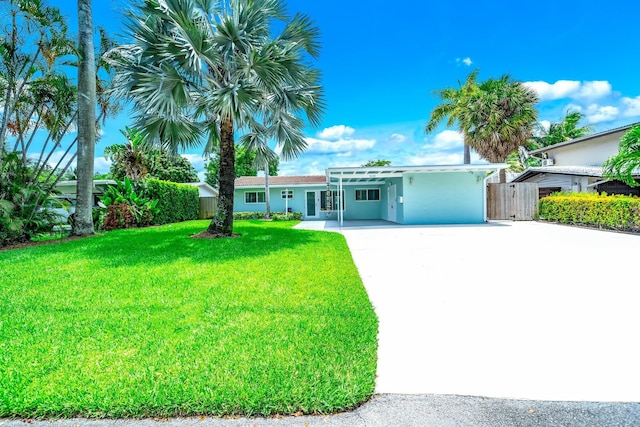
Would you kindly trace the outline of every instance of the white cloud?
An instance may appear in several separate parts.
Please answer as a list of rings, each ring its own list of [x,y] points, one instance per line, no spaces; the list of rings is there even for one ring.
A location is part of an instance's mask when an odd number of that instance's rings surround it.
[[[625,117],[633,117],[640,116],[640,95],[635,98],[623,97],[622,102],[626,108],[624,114]]]
[[[575,96],[576,98],[597,99],[607,96],[611,94],[612,90],[611,84],[607,81],[586,81],[582,83],[582,86],[578,92]]]
[[[460,58],[456,58],[456,63],[459,64],[461,63],[467,66],[469,66],[473,63],[470,57],[467,57],[462,59]]]
[[[109,170],[112,163],[112,162],[104,157],[96,157],[94,160],[94,171],[96,172],[103,173],[107,173]]]
[[[201,154],[181,154],[181,156],[189,161],[197,172],[205,171],[204,170],[204,166],[205,162]]]
[[[525,82],[524,85],[525,85],[537,92],[541,101],[559,99],[567,97],[577,92],[580,87],[580,81],[559,80],[552,84],[542,81]]]
[[[524,84],[538,93],[540,100],[543,101],[567,98],[571,98],[593,100],[602,98],[612,93],[612,85],[607,81],[583,81],[583,82],[571,80],[559,80],[551,84],[544,81],[539,81],[525,82]]]
[[[612,106],[600,106],[596,104],[591,104],[593,105],[588,106],[585,112],[586,117],[589,122],[592,123],[604,122],[613,120],[617,117],[619,113],[619,108]]]
[[[328,140],[338,140],[342,138],[350,137],[355,131],[355,129],[348,126],[342,125],[337,125],[324,129],[317,134],[318,138]]]
[[[407,139],[407,137],[405,135],[396,133],[393,133],[387,140],[388,142],[393,143],[401,143],[406,141]]]
[[[308,145],[307,153],[321,153],[330,154],[345,153],[353,150],[358,151],[372,148],[376,142],[375,140],[361,139],[340,139],[331,141],[313,138],[305,138]]]
[[[426,149],[442,151],[449,150],[459,147],[462,147],[464,143],[464,139],[462,133],[452,130],[445,130],[435,135],[436,136],[422,147]]]

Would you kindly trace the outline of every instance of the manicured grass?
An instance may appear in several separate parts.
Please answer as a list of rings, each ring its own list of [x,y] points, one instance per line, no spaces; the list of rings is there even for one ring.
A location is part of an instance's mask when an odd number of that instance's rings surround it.
[[[342,234],[293,230],[290,222],[236,221],[234,231],[242,236],[234,239],[192,239],[188,237],[206,228],[207,221],[196,221],[153,228],[115,231],[104,235],[0,253],[0,417],[127,417],[223,414],[328,413],[355,406],[373,394],[376,368],[377,320]]]

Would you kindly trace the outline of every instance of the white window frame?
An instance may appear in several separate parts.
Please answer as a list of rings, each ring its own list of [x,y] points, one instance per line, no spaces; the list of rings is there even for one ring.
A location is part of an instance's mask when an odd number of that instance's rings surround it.
[[[356,202],[379,202],[381,199],[381,193],[379,188],[355,188],[354,198]],[[369,192],[372,191],[377,191],[378,198],[376,199],[370,199],[369,196]],[[358,193],[359,191],[363,191],[366,197],[365,199],[358,199]]]
[[[245,191],[244,195],[245,199],[244,198],[245,204],[266,204],[266,196],[265,191],[259,191],[255,190],[257,191]],[[256,195],[255,197],[256,201],[254,202],[248,201],[247,198],[248,194],[252,194],[250,193],[255,193]],[[260,201],[260,199],[259,194],[263,194],[262,199],[264,200]]]
[[[288,200],[294,199],[294,191],[292,190],[281,190],[281,199],[290,199]],[[287,193],[289,194],[286,194]]]

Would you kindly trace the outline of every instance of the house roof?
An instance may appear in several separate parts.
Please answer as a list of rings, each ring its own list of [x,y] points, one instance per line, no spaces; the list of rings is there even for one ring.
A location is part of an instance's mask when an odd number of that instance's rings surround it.
[[[636,125],[640,124],[640,122],[636,122],[631,124],[616,128],[582,137],[548,146],[535,150],[529,152],[529,154],[541,154],[547,151],[566,146],[582,142],[596,138],[619,132],[627,130]]]
[[[297,176],[269,176],[269,184],[271,187],[292,186],[315,185],[327,185],[327,177],[323,175],[299,175]],[[265,187],[265,177],[263,176],[258,177],[252,176],[243,176],[245,177],[240,177],[235,180],[235,187]]]
[[[207,194],[211,194],[215,196],[219,194],[218,190],[208,184],[209,183],[203,182],[195,182],[190,183],[185,183],[183,184],[198,187],[201,194],[201,196],[206,193]]]
[[[531,177],[540,174],[548,173],[555,174],[559,174],[577,176],[586,176],[602,178],[604,177],[603,172],[604,168],[600,166],[549,166],[545,167],[531,167],[524,171],[513,179],[512,182],[522,182]],[[638,168],[633,170],[633,175],[640,175],[640,168]]]
[[[358,183],[369,183],[388,178],[402,177],[405,173],[435,173],[458,172],[496,172],[501,169],[505,169],[510,165],[502,163],[493,163],[489,164],[455,165],[438,165],[408,166],[356,167],[334,168],[327,169],[327,179],[331,182],[338,182],[341,178],[343,182]]]

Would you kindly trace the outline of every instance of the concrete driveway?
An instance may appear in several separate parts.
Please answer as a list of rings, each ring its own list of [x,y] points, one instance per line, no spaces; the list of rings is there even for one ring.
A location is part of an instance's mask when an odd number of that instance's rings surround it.
[[[340,230],[345,237],[380,321],[378,373],[376,388],[377,393],[447,394],[540,400],[640,402],[640,346],[637,341],[640,330],[640,283],[637,272],[640,236],[534,222],[500,222],[473,226],[403,226],[375,224],[371,227],[348,223]]]

